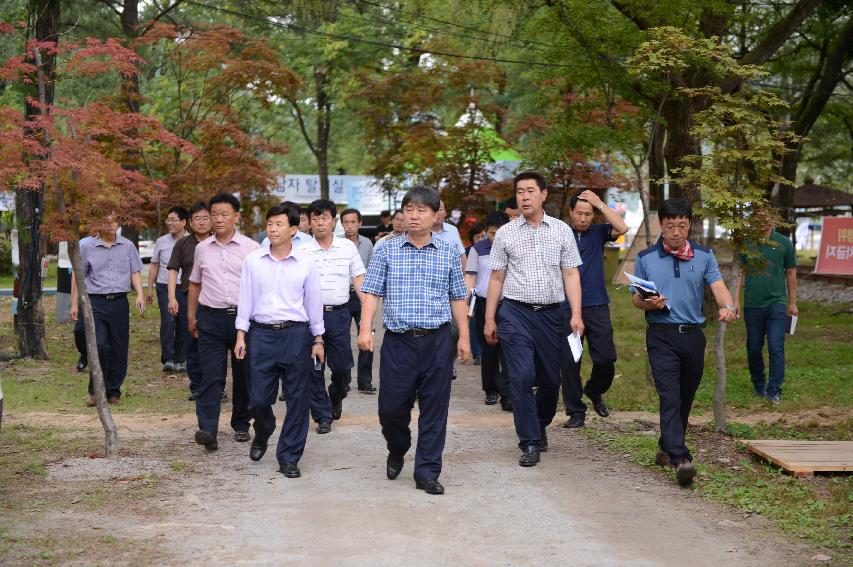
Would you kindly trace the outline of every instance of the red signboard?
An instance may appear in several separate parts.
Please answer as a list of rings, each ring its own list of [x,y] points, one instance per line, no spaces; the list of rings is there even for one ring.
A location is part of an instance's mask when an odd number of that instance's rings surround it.
[[[815,273],[839,275],[853,275],[853,217],[823,217],[820,248],[815,268]]]

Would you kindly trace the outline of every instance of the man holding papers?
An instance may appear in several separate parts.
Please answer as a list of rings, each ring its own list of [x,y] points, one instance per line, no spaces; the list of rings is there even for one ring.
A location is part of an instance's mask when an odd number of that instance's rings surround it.
[[[543,206],[547,200],[548,190],[544,179],[539,173],[528,171],[514,176],[516,198],[523,214],[497,230],[488,265],[492,270],[488,286],[484,333],[487,343],[495,345],[499,337],[507,365],[516,431],[522,453],[518,464],[527,468],[539,463],[541,452],[547,450],[546,428],[552,421],[556,412],[560,380],[559,361],[555,355],[566,338],[563,334],[559,303],[568,298],[572,312],[570,324],[572,332],[583,335],[584,327],[581,312],[580,257],[572,231],[565,223],[544,213]],[[538,388],[535,396],[533,392],[534,383]]]
[[[628,231],[628,226],[617,212],[611,209],[592,191],[586,190],[570,200],[572,230],[583,263],[579,268],[582,291],[583,322],[592,365],[590,378],[583,387],[580,372],[580,361],[575,361],[568,339],[561,341],[561,366],[562,390],[566,414],[570,417],[563,427],[570,428],[584,427],[587,407],[582,400],[584,393],[590,400],[596,413],[603,417],[609,416],[609,410],[602,397],[612,384],[615,372],[616,353],[604,275],[604,246]],[[563,336],[571,335],[571,324],[572,310],[565,300],[561,305],[563,312]],[[595,211],[599,211],[608,222],[596,224],[592,223]]]
[[[635,270],[636,277],[654,282],[659,293],[645,298],[633,287],[632,303],[644,312],[648,326],[646,334],[647,351],[656,389],[660,400],[660,425],[661,433],[656,461],[661,466],[671,465],[676,468],[676,478],[682,487],[691,484],[696,473],[691,454],[685,443],[685,435],[694,396],[703,375],[706,340],[703,331],[705,320],[702,310],[705,284],[709,286],[720,309],[718,315],[720,321],[731,322],[736,318],[736,308],[720,273],[717,261],[711,250],[687,239],[692,217],[692,207],[686,200],[676,198],[665,200],[658,211],[662,235],[658,243],[638,254]]]

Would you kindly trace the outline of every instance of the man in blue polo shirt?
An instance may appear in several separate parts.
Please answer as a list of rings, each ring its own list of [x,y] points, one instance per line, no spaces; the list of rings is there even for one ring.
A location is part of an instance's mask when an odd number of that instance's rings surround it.
[[[591,400],[594,410],[603,418],[610,414],[603,397],[612,384],[615,372],[616,353],[604,275],[604,245],[628,231],[628,226],[617,212],[608,207],[593,191],[587,190],[570,199],[570,224],[583,262],[579,268],[582,288],[582,314],[585,330],[584,336],[593,365],[590,378],[583,388],[580,373],[580,361],[574,362],[567,340],[561,341],[561,379],[565,412],[570,418],[564,425],[567,429],[584,427],[587,407],[582,400],[583,393]],[[563,332],[567,337],[571,332],[571,310],[567,301],[563,301]],[[592,224],[596,210],[602,214],[607,222],[599,224]]]
[[[673,198],[663,202],[658,212],[662,235],[658,243],[641,252],[636,259],[635,276],[656,283],[660,295],[643,297],[639,290],[632,287],[634,306],[644,311],[648,326],[646,334],[647,351],[656,389],[660,400],[660,425],[661,433],[656,461],[661,466],[674,465],[678,482],[682,487],[691,484],[696,473],[691,454],[685,443],[685,436],[693,400],[703,375],[706,340],[703,330],[706,322],[702,311],[705,284],[709,286],[719,308],[719,321],[730,322],[736,319],[736,309],[732,297],[721,276],[716,258],[711,250],[688,239],[692,217],[692,207],[685,199]]]

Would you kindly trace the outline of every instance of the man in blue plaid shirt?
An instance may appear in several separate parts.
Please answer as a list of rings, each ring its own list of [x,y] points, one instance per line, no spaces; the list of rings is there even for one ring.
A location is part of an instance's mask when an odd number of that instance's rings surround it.
[[[441,470],[451,386],[454,351],[465,361],[470,353],[466,307],[466,292],[458,250],[433,236],[431,229],[440,205],[438,193],[419,185],[408,192],[401,203],[408,227],[407,233],[382,242],[375,249],[361,289],[364,295],[358,346],[363,351],[373,351],[372,322],[380,297],[384,298],[383,319],[386,330],[380,355],[379,419],[389,452],[386,471],[388,479],[395,479],[402,470],[405,455],[411,446],[411,433],[409,427],[414,400],[418,399],[420,413],[414,475],[416,487],[430,494],[444,494],[444,488],[438,481]],[[460,335],[454,349],[450,333],[451,315],[459,327]]]

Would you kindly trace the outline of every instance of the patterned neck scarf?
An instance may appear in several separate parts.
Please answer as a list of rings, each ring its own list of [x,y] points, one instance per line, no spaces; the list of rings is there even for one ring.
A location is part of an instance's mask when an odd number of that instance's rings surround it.
[[[694,253],[689,241],[686,240],[679,250],[674,250],[667,245],[665,240],[661,239],[661,243],[664,251],[683,261],[687,261],[693,258]]]

